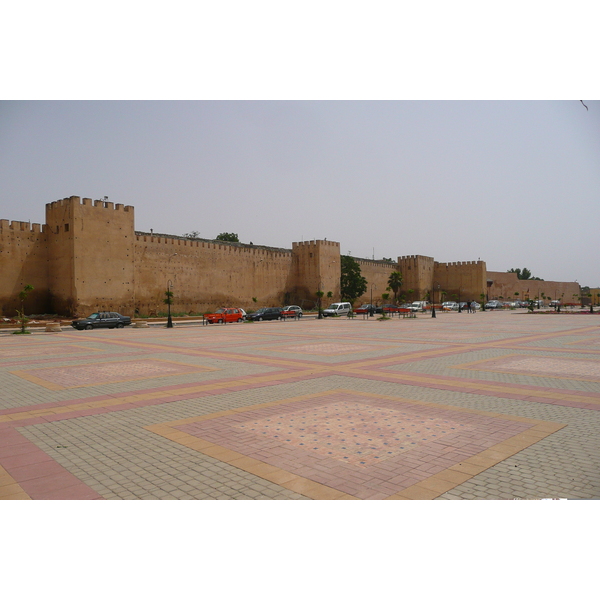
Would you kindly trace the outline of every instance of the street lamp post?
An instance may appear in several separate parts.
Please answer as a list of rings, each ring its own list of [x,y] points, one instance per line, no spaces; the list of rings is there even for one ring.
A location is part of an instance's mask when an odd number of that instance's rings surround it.
[[[371,289],[370,312],[371,317],[373,314],[373,289],[376,289],[376,285],[375,284],[371,284]]]
[[[434,297],[434,293],[435,285],[432,285],[431,293],[432,299],[431,297],[432,303],[432,318],[436,318],[435,307]],[[438,293],[438,297],[439,295],[440,284],[437,284]]]
[[[167,290],[166,297],[168,309],[168,313],[167,328],[173,328],[173,324],[171,314],[172,293],[171,289],[173,285],[171,281],[172,280],[168,280],[167,285]]]

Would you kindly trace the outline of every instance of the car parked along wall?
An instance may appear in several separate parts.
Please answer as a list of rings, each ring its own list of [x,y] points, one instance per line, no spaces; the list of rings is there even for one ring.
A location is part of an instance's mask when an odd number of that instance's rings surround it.
[[[207,322],[212,324],[216,323],[239,322],[243,322],[245,315],[241,308],[221,308],[213,313],[204,314],[204,317]]]
[[[279,307],[268,307],[266,308],[260,308],[255,312],[247,316],[247,319],[253,321],[274,320],[278,320],[282,318],[282,309]]]
[[[112,312],[96,312],[84,319],[80,319],[72,321],[72,327],[78,330],[89,330],[97,328],[122,328],[127,325],[131,325],[131,317],[121,315],[120,313]]]

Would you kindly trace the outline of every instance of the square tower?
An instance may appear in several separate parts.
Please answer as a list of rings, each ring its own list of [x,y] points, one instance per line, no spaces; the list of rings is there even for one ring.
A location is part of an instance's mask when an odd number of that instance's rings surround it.
[[[85,198],[81,201],[79,197],[73,196],[46,205],[46,226],[48,233],[48,270],[50,302],[53,311],[64,314],[83,314],[100,309],[104,309],[127,313],[134,309],[134,211],[132,206]]]

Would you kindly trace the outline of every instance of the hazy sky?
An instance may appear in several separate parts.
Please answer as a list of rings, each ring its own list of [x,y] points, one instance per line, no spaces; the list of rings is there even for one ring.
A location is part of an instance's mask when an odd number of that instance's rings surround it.
[[[7,101],[0,103],[0,218],[44,223],[44,203],[73,195],[135,205],[136,229],[180,235],[196,229],[207,239],[225,231],[238,233],[240,241],[289,248],[293,241],[324,238],[341,242],[341,251],[356,257],[393,257],[420,253],[442,261],[485,260],[490,271],[526,267],[545,280],[577,281],[583,285],[600,286],[595,247],[600,216],[600,101],[566,101]]]

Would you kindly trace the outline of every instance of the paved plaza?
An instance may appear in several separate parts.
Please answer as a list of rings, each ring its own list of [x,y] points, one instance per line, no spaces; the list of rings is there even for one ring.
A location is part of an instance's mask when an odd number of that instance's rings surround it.
[[[435,319],[420,313],[416,319],[336,318],[204,326],[194,323],[115,330],[45,332],[36,330],[26,336],[0,332],[0,499],[378,499],[600,499],[600,314],[529,314],[521,310],[441,314]]]

